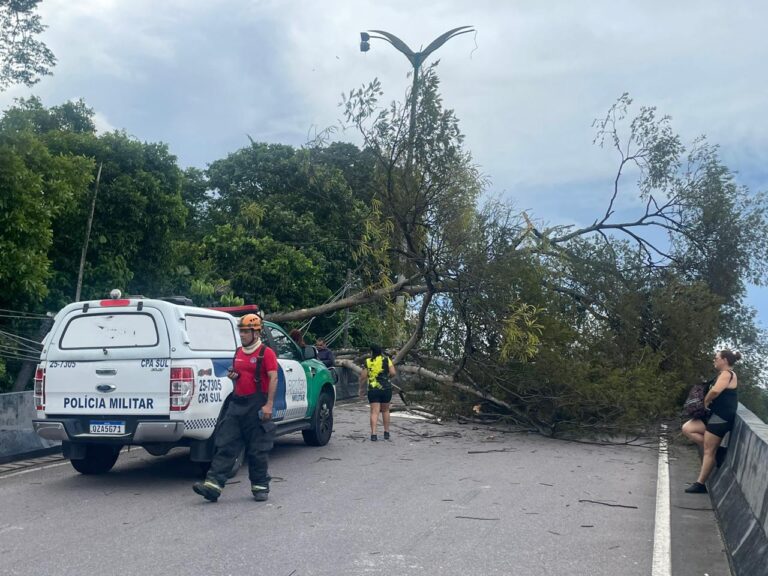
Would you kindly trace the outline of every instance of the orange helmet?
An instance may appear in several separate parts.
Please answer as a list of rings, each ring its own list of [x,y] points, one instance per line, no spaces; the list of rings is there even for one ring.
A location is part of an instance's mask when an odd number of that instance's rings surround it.
[[[262,326],[262,322],[260,317],[255,314],[247,314],[240,318],[238,322],[238,327],[242,329],[261,330]]]

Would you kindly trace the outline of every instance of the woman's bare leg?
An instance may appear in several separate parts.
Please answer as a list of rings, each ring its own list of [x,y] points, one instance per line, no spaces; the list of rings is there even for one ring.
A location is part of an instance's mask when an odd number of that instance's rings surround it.
[[[696,419],[691,419],[683,424],[682,429],[683,434],[699,446],[704,446],[704,435],[706,428],[706,426],[702,420]]]
[[[720,445],[722,438],[709,432],[705,432],[704,436],[702,465],[699,476],[697,481],[702,484],[705,483],[715,465],[715,456],[717,449]]]
[[[381,411],[383,423],[384,431],[388,433],[390,428],[390,403],[381,403]]]
[[[377,402],[371,402],[370,405],[370,417],[371,435],[376,435],[376,431],[377,427],[379,413],[381,408],[381,404]]]

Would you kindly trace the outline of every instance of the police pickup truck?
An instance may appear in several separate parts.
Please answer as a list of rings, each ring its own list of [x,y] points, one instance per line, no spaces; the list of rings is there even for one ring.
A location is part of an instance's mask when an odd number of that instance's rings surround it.
[[[211,462],[217,421],[232,390],[232,383],[226,376],[239,342],[236,319],[227,312],[181,304],[171,301],[138,297],[122,298],[114,291],[113,298],[69,304],[55,316],[53,327],[44,340],[41,358],[34,378],[34,395],[37,413],[33,426],[40,437],[63,442],[63,453],[82,474],[104,474],[113,467],[123,446],[136,445],[159,457],[178,445],[190,447],[190,459],[204,467]],[[262,338],[278,355],[279,369],[273,416],[279,435],[301,431],[307,444],[321,446],[330,440],[333,424],[333,409],[336,397],[332,374],[316,357],[316,350],[310,346],[300,349],[279,325],[263,322]]]

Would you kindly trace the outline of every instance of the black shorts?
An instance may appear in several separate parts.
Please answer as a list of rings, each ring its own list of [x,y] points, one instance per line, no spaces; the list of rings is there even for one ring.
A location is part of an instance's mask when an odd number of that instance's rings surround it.
[[[370,388],[368,391],[367,395],[369,403],[390,403],[392,396],[392,389]]]
[[[716,414],[712,413],[709,417],[706,423],[706,431],[719,437],[722,438],[733,428],[734,422],[733,420],[726,420]]]

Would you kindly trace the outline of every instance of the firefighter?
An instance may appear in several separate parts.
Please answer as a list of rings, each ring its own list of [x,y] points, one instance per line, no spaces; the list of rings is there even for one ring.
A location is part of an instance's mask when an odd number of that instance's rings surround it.
[[[205,480],[194,484],[193,490],[211,502],[217,501],[237,458],[244,448],[247,452],[252,495],[256,501],[267,501],[269,492],[268,453],[273,446],[276,425],[272,421],[273,404],[278,380],[278,362],[275,352],[261,341],[261,318],[255,314],[247,314],[240,319],[238,323],[242,346],[236,350],[234,362],[227,375],[234,383],[232,394],[216,431],[214,457]]]

